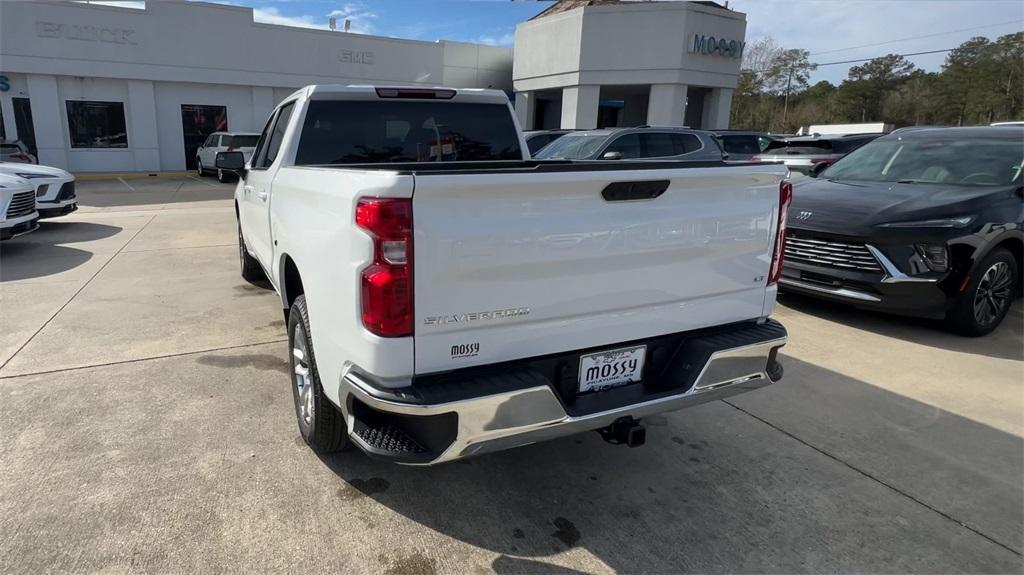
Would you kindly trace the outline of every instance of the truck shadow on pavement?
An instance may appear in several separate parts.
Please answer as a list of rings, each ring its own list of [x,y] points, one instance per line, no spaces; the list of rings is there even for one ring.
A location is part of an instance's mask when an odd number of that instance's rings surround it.
[[[645,420],[649,427],[647,445],[636,449],[607,445],[594,432],[429,468],[404,467],[370,459],[356,451],[321,458],[343,481],[336,489],[343,506],[369,498],[406,518],[443,535],[498,554],[489,567],[498,573],[531,573],[612,570],[616,572],[810,572],[833,571],[938,572],[1002,572],[1020,569],[1020,534],[1024,524],[1021,478],[1024,473],[1024,442],[1020,437],[799,360],[785,358],[786,380],[764,390]],[[421,561],[428,555],[455,566],[463,549],[432,547],[424,535],[424,550],[402,543],[394,561]]]
[[[779,304],[804,313],[881,335],[941,349],[1002,359],[1024,360],[1024,348],[1021,343],[1024,338],[1024,306],[1020,297],[1014,300],[1003,323],[991,334],[978,338],[966,337],[947,331],[941,321],[886,314],[787,293],[779,295]]]
[[[123,229],[117,226],[85,222],[42,222],[35,232],[0,243],[0,282],[7,282],[41,278],[69,271],[89,261],[93,256],[92,252],[57,244],[69,244],[96,241],[116,235]]]

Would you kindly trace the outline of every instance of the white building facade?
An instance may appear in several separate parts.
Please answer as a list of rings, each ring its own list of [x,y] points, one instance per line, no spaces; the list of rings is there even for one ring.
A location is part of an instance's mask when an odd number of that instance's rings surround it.
[[[519,120],[524,129],[587,129],[612,126],[684,126],[707,129],[728,129],[733,89],[737,84],[745,42],[746,16],[711,2],[608,2],[600,0],[572,0],[558,4],[516,27],[513,80]]]
[[[73,2],[2,0],[0,8],[0,138],[26,142],[42,163],[78,172],[149,172],[194,169],[195,150],[212,131],[259,132],[276,103],[301,86],[319,83],[444,86],[501,89],[513,96],[522,128],[585,128],[647,124],[717,128],[727,127],[732,90],[737,81],[745,31],[745,16],[710,2],[615,2],[611,0],[566,0],[517,27],[514,49],[448,41],[428,42],[256,23],[251,8],[180,0],[150,0],[143,9]]]
[[[314,83],[428,85],[495,88],[511,92],[512,49],[447,41],[427,42],[255,23],[252,9],[217,4],[162,0],[146,2],[145,10],[69,2],[0,2],[0,105],[4,137],[32,144],[40,163],[80,172],[178,171],[194,167],[194,150],[211,131],[260,132],[275,104],[298,88]]]

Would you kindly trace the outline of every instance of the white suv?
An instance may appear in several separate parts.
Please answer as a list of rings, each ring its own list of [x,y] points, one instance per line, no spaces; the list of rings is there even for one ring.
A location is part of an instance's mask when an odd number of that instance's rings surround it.
[[[55,217],[69,213],[77,210],[77,200],[75,188],[75,177],[67,171],[54,167],[5,162],[0,162],[0,174],[17,177],[26,180],[35,187],[35,193],[38,211],[41,218]]]
[[[0,174],[0,240],[6,240],[33,231],[37,228],[39,215],[36,210],[35,187],[28,181],[19,177]]]
[[[203,178],[209,170],[215,170],[218,180],[225,183],[231,181],[232,175],[214,167],[217,152],[234,151],[242,152],[246,162],[250,159],[260,135],[256,133],[230,132],[216,132],[211,134],[197,151],[196,165],[198,175]]]

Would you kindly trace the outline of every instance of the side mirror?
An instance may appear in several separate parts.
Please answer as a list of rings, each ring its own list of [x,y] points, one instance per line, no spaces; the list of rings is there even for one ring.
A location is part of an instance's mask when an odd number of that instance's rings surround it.
[[[217,152],[215,159],[215,167],[219,169],[233,173],[241,178],[244,177],[246,170],[243,152],[231,151],[229,152]]]
[[[620,160],[624,158],[621,152],[613,151],[608,151],[601,155],[601,160]]]
[[[813,178],[816,178],[832,164],[825,162],[819,162],[814,164],[810,170],[807,175]]]

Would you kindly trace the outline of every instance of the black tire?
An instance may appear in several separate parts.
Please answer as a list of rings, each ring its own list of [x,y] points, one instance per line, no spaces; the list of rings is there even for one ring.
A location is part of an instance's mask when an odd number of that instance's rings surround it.
[[[241,273],[242,278],[251,283],[257,283],[267,280],[266,276],[262,268],[256,259],[248,253],[243,235],[239,223],[238,228],[238,245]]]
[[[207,174],[206,173],[201,161],[197,157],[197,173],[198,177],[203,177]]]
[[[218,168],[216,171],[218,181],[222,183],[229,183],[233,181],[232,173],[225,172],[221,169]]]
[[[304,295],[300,295],[290,306],[288,327],[290,374],[296,416],[301,437],[315,452],[323,454],[342,450],[350,444],[344,419],[341,414],[324,394],[315,360],[315,355],[310,334],[308,314]]]
[[[950,330],[965,336],[976,337],[986,335],[998,327],[1005,317],[1016,293],[1020,273],[1016,260],[1008,250],[1001,248],[995,248],[976,267],[967,286],[952,309],[948,312],[946,320]]]

